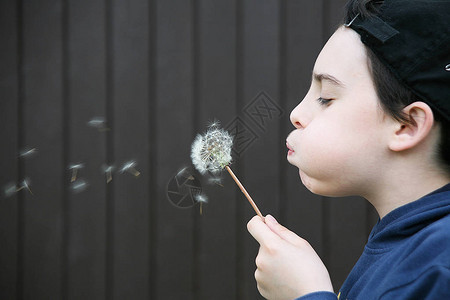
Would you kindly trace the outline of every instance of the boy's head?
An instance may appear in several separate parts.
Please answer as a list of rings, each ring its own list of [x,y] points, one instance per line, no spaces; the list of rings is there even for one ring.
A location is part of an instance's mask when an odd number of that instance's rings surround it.
[[[386,174],[403,163],[398,157],[408,158],[408,162],[415,161],[445,171],[450,178],[449,133],[450,92],[446,92],[450,87],[450,72],[445,69],[450,62],[449,26],[442,28],[443,19],[438,21],[428,14],[422,17],[441,26],[433,27],[438,31],[433,40],[434,50],[422,47],[420,51],[403,47],[404,41],[399,45],[395,45],[397,37],[406,34],[407,39],[414,38],[405,24],[396,29],[383,21],[383,1],[349,1],[346,23],[350,26],[341,26],[325,45],[316,62],[310,89],[304,99],[291,113],[291,121],[297,129],[288,138],[288,160],[299,168],[303,183],[312,191],[319,194],[337,196],[356,194],[367,196]],[[424,3],[435,2],[447,8],[445,16],[449,15],[449,1],[391,1],[401,5],[397,9],[419,2]],[[415,17],[406,15],[395,19],[400,23],[410,16],[413,23]],[[444,73],[435,74],[435,65],[440,65]],[[387,51],[382,51],[390,42],[395,44]],[[446,43],[436,47],[438,41]],[[389,59],[393,60],[394,65],[389,65]],[[440,153],[436,154],[436,149],[440,149]]]
[[[402,111],[405,106],[417,101],[424,101],[432,108],[435,120],[441,128],[441,140],[438,149],[438,157],[444,170],[450,174],[450,5],[450,1],[422,0],[350,0],[347,4],[343,24],[359,33],[362,41],[366,46],[369,63],[374,83],[383,109],[395,119],[406,123],[411,121]]]

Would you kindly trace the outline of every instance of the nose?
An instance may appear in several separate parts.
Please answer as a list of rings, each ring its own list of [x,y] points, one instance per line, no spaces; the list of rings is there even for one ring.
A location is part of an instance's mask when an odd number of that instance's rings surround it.
[[[311,86],[308,92],[297,106],[291,111],[290,116],[290,120],[294,127],[298,129],[302,129],[307,127],[309,123],[313,120],[315,113],[314,103],[313,99],[314,99],[316,93]]]
[[[301,111],[300,107],[302,103],[301,101],[291,112],[290,115],[290,120],[294,127],[298,129],[303,128],[304,126],[303,122],[300,121],[301,117]]]

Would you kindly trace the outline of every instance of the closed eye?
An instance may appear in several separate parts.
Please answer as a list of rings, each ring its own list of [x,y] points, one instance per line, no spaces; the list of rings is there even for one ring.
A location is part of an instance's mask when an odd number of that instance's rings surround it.
[[[325,106],[329,105],[330,103],[333,99],[328,99],[320,97],[316,100],[318,101],[320,105]]]

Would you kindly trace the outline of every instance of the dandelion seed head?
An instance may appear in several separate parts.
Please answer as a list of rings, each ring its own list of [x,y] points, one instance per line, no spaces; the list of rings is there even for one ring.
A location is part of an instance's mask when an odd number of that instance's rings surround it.
[[[191,147],[191,158],[194,166],[201,174],[205,174],[208,171],[215,173],[219,172],[232,161],[231,153],[233,144],[233,138],[226,130],[219,128],[218,122],[215,122],[209,126],[206,132],[202,135],[197,135]]]

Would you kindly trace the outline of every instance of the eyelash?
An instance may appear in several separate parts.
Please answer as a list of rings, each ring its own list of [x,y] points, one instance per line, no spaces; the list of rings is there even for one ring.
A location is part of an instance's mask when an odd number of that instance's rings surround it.
[[[333,100],[331,99],[327,99],[320,97],[316,100],[318,101],[320,105],[327,106],[325,105],[331,104],[329,103]]]

